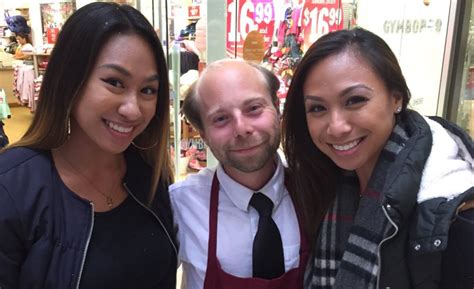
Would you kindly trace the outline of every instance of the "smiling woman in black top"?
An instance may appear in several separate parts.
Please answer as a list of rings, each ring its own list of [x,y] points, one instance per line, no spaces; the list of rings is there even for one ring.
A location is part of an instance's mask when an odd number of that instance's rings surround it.
[[[168,74],[163,50],[153,28],[140,12],[129,6],[110,3],[92,3],[81,8],[70,17],[63,27],[51,56],[40,92],[38,107],[32,123],[23,138],[0,154],[0,288],[156,288],[175,289],[177,258],[171,230],[172,222],[167,188],[173,179],[167,147],[169,123],[169,99]]]

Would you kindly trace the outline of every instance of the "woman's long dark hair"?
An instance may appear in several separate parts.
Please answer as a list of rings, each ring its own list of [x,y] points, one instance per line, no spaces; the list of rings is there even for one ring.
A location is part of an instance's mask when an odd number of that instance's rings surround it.
[[[160,42],[152,26],[142,14],[131,6],[112,3],[95,2],[84,6],[75,12],[64,24],[49,60],[40,91],[38,105],[32,123],[23,137],[10,147],[26,147],[49,150],[61,146],[67,139],[67,124],[71,111],[88,79],[99,55],[103,47],[112,36],[119,34],[136,34],[145,40],[150,46],[153,52],[159,76],[158,98],[155,115],[145,130],[134,141],[137,145],[152,148],[142,151],[142,158],[152,166],[154,171],[149,199],[152,200],[159,182],[166,184],[172,181],[173,177],[167,146],[167,140],[169,128],[169,82],[165,56]]]
[[[334,199],[337,177],[340,171],[333,161],[320,151],[314,144],[311,138],[307,124],[303,88],[307,77],[311,69],[325,59],[348,50],[355,52],[367,62],[384,83],[388,91],[397,92],[402,98],[402,109],[405,110],[410,98],[410,93],[396,57],[384,40],[373,33],[361,28],[350,30],[341,30],[324,35],[311,45],[296,70],[286,98],[282,124],[283,146],[288,165],[288,178],[289,184],[288,189],[296,204],[303,213],[306,230],[311,238],[315,238],[319,226],[328,208]]]

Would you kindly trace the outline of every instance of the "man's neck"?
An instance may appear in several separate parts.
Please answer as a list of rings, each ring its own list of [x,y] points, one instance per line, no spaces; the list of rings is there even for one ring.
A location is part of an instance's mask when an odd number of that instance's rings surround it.
[[[264,167],[256,171],[250,172],[244,172],[236,169],[232,167],[222,166],[227,175],[235,181],[244,186],[252,190],[257,191],[266,185],[273,176],[277,168],[277,162],[276,158],[272,158]]]

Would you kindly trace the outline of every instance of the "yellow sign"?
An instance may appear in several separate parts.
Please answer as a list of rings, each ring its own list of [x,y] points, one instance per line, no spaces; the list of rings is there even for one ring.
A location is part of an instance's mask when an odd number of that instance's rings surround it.
[[[262,61],[265,53],[265,48],[263,35],[256,30],[255,30],[248,33],[247,37],[244,42],[243,49],[243,59],[247,61],[259,63]]]

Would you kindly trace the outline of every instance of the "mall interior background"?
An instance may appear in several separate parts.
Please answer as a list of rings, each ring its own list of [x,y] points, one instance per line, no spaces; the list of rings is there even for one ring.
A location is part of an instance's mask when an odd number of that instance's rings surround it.
[[[331,31],[359,26],[375,32],[388,43],[398,58],[412,94],[411,107],[423,114],[442,116],[454,121],[474,136],[474,31],[472,13],[472,1],[453,0],[221,0],[122,0],[117,2],[129,4],[140,10],[154,26],[169,56],[172,105],[170,109],[172,116],[170,125],[172,129],[169,138],[178,177],[216,163],[196,131],[191,128],[179,113],[182,96],[191,83],[199,77],[199,71],[209,63],[224,58],[241,58],[258,63],[274,71],[282,83],[279,95],[282,106],[294,69],[310,44],[322,35]],[[33,92],[32,99],[25,99],[13,84],[20,65],[31,73],[36,91],[41,87],[41,76],[47,66],[48,57],[63,23],[75,10],[93,1],[85,0],[68,1],[46,0],[0,0],[0,46],[7,46],[9,36],[14,35],[7,23],[8,16],[23,16],[31,30],[31,39],[35,50],[31,52],[32,60],[25,63],[12,62],[11,56],[1,50],[0,55],[0,105],[22,105],[34,112],[37,93]],[[8,115],[0,115],[3,119]]]

